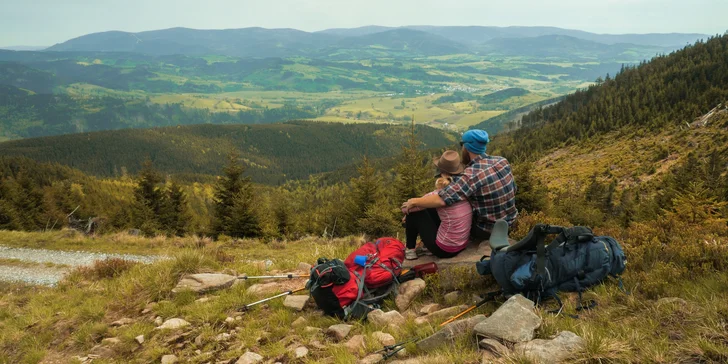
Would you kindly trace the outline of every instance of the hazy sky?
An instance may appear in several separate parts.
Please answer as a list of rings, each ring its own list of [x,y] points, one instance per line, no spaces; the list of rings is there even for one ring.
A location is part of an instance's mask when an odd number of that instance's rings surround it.
[[[728,28],[728,0],[209,0],[205,1],[189,0],[0,0],[0,46],[27,45],[50,45],[89,33],[111,30],[138,31],[178,27],[205,29],[240,28],[255,26],[270,28],[293,28],[310,31],[336,27],[354,27],[373,24],[390,26],[413,25],[478,25],[499,26],[522,25],[526,26],[545,25],[604,33],[684,32],[713,34],[725,32]]]

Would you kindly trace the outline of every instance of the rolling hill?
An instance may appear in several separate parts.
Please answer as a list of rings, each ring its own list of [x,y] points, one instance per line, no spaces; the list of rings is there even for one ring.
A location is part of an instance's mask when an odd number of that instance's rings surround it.
[[[400,126],[377,124],[347,124],[294,121],[280,124],[258,125],[197,125],[147,129],[131,129],[27,139],[0,143],[0,155],[11,156],[24,156],[38,161],[60,163],[97,176],[111,177],[138,171],[144,158],[149,157],[162,172],[173,174],[219,174],[225,160],[225,155],[235,148],[240,152],[254,181],[271,184],[279,184],[289,180],[304,179],[313,174],[328,172],[356,163],[365,155],[374,158],[389,157],[398,154],[409,130],[408,126]],[[457,141],[456,135],[429,127],[418,127],[417,132],[423,143],[423,148],[438,148],[454,145]]]
[[[332,53],[330,49],[338,47],[365,49],[378,45],[398,52],[407,51],[414,55],[436,55],[468,52],[470,47],[478,47],[491,40],[499,38],[532,38],[546,36],[563,36],[610,45],[622,43],[633,44],[639,47],[649,46],[675,49],[707,36],[700,34],[645,34],[605,35],[551,27],[485,27],[411,26],[395,28],[374,26],[349,29],[331,29],[312,33],[291,29],[273,29],[251,28],[216,30],[202,30],[183,28],[175,28],[135,33],[115,31],[88,34],[50,47],[46,51],[61,52],[134,52],[157,55],[183,54],[195,56],[213,54],[237,57],[264,57],[325,56]]]
[[[667,53],[673,49],[669,47],[648,46],[622,43],[608,45],[589,40],[580,39],[575,37],[563,35],[542,35],[544,36],[517,38],[494,38],[474,48],[485,54],[494,55],[536,57],[556,57],[560,58],[567,54],[573,59],[625,59],[625,53],[632,52],[631,56],[636,55],[644,59],[648,59],[660,53]]]

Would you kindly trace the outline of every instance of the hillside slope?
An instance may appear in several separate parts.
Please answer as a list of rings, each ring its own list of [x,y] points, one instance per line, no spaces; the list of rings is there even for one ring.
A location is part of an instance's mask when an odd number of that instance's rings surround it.
[[[258,183],[279,184],[291,179],[305,179],[311,174],[327,172],[356,163],[365,155],[374,158],[388,157],[399,153],[409,128],[405,126],[374,124],[352,124],[301,122],[296,121],[279,124],[259,125],[197,125],[150,129],[132,129],[19,140],[0,143],[0,154],[8,156],[23,156],[40,161],[64,164],[98,176],[119,176],[125,173],[136,173],[146,157],[150,158],[158,169],[166,173],[181,174],[219,174],[227,155],[233,149],[239,150],[248,167],[248,173]],[[456,136],[438,129],[418,126],[417,131],[424,144],[422,148],[437,148],[454,145],[457,141]]]

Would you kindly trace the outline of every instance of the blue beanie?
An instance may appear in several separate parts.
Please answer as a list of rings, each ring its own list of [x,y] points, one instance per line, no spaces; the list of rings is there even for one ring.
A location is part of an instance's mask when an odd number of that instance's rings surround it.
[[[489,141],[489,136],[487,132],[483,130],[474,129],[476,130],[470,130],[464,133],[462,137],[462,141],[465,147],[469,152],[480,155],[485,153],[487,144]]]

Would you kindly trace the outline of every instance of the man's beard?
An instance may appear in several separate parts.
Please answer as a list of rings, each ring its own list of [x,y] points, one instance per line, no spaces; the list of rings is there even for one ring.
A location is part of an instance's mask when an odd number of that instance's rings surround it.
[[[470,155],[469,153],[465,147],[463,147],[461,151],[461,161],[466,167],[471,161]]]

